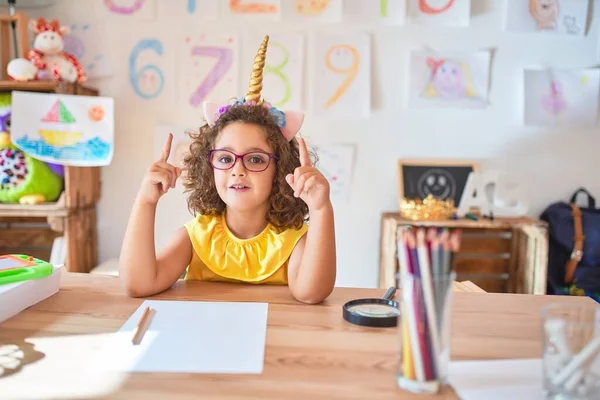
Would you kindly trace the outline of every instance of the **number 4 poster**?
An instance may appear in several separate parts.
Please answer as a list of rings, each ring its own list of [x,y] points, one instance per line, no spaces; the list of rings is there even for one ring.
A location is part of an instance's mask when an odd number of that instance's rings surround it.
[[[316,65],[315,70],[313,108],[318,115],[346,118],[368,117],[371,111],[370,64],[370,35],[362,33],[344,35],[338,34],[318,34],[316,40],[315,61]]]

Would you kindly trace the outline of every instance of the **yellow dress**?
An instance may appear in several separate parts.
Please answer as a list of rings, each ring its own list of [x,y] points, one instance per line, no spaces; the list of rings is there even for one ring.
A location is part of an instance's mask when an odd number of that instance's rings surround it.
[[[184,278],[188,280],[198,280],[228,282],[242,282],[260,284],[271,284],[288,285],[288,266],[289,258],[295,246],[308,229],[306,223],[298,230],[293,229],[279,230],[269,223],[262,232],[253,238],[245,239],[237,238],[228,228],[223,214],[214,216],[199,215],[185,224],[194,252]]]

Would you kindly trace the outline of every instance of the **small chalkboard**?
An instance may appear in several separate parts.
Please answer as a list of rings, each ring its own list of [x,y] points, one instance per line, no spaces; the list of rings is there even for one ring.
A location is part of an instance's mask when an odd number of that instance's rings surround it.
[[[478,165],[475,161],[433,160],[398,160],[398,176],[399,194],[400,198],[411,199],[422,199],[426,197],[430,194],[435,198],[445,200],[452,199],[457,207],[459,203],[470,172],[477,172]]]

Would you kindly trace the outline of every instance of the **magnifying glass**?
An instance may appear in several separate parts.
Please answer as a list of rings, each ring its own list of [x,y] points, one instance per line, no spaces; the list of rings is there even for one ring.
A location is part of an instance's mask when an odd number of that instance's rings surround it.
[[[397,325],[398,318],[400,314],[399,305],[397,301],[391,300],[397,289],[392,286],[386,292],[382,298],[369,298],[352,300],[344,304],[343,309],[343,316],[345,320],[351,323],[362,326],[379,327],[392,327]]]

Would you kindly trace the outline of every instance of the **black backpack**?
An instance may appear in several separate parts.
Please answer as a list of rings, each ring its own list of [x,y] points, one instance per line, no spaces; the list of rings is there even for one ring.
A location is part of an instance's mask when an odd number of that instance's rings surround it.
[[[596,208],[595,199],[586,189],[580,188],[573,193],[569,203],[561,202],[553,203],[542,212],[540,219],[548,223],[549,240],[547,293],[561,295],[581,295],[590,296],[600,303],[600,209]],[[576,199],[579,194],[584,194],[587,198],[587,207],[581,207],[576,204]]]

